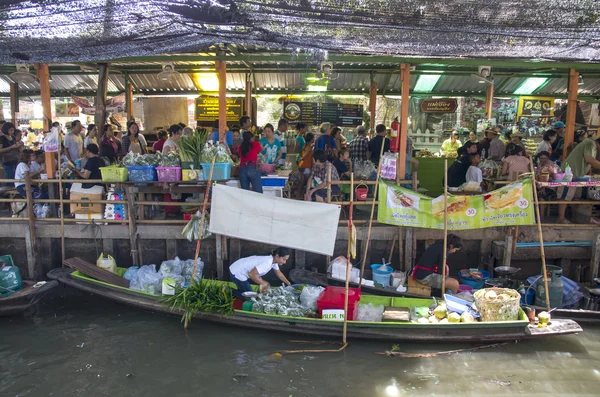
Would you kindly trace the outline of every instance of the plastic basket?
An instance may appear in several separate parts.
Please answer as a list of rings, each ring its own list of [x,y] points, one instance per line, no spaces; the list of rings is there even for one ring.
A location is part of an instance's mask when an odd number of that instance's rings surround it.
[[[317,301],[317,304],[320,318],[324,309],[344,309],[345,299],[345,287],[338,287],[328,286]],[[348,295],[348,320],[354,320],[357,314],[358,304],[361,292],[360,288],[349,288]]]
[[[462,276],[459,272],[460,283],[463,284],[467,285],[471,287],[475,290],[479,290],[485,286],[485,281],[489,279],[490,275],[488,271],[483,270],[479,270],[483,275],[484,276],[480,279],[472,278],[473,277],[468,277]]]
[[[286,179],[275,177],[266,177],[262,178],[262,183],[263,187],[284,187],[286,184]]]
[[[230,163],[214,163],[214,168],[212,176],[212,181],[221,180],[226,180],[230,179],[232,164]],[[203,170],[204,180],[208,181],[210,174],[211,167],[211,163],[202,163],[201,165]]]
[[[128,179],[128,169],[114,165],[113,166],[101,167],[100,168],[103,183],[104,182],[126,182]]]
[[[521,296],[516,290],[505,288],[487,288],[478,290],[474,294],[475,301],[478,310],[481,315],[482,321],[486,322],[499,321],[517,321],[519,318],[519,313]],[[491,299],[484,297],[488,291],[494,291],[497,296],[506,295],[509,297],[505,299],[499,299],[497,298]]]
[[[156,167],[157,174],[157,178],[159,182],[174,182],[181,181],[181,177],[182,169],[181,167]]]
[[[129,176],[129,181],[136,182],[152,182],[157,181],[156,168],[155,166],[126,166]]]

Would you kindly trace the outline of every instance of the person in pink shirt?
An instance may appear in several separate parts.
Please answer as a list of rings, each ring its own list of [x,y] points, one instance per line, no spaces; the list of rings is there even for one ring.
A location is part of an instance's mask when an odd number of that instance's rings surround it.
[[[530,162],[523,147],[517,145],[513,145],[510,149],[510,156],[503,158],[503,162],[502,175],[508,175],[508,180],[513,181],[517,180],[521,174],[531,172],[530,167]]]

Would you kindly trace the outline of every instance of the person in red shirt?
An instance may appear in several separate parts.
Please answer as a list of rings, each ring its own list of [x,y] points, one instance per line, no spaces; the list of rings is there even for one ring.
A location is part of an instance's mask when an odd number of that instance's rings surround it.
[[[163,130],[162,130],[158,132],[158,137],[159,139],[154,143],[153,148],[153,149],[155,153],[162,152],[164,145],[167,140],[167,136],[168,136],[167,132]]]
[[[257,193],[263,193],[261,174],[257,168],[258,162],[258,154],[262,151],[262,147],[260,143],[253,140],[254,136],[252,132],[248,131],[243,131],[243,140],[239,148],[240,160],[240,170],[239,175],[241,188],[245,190],[250,190],[250,185],[252,185],[252,190]]]

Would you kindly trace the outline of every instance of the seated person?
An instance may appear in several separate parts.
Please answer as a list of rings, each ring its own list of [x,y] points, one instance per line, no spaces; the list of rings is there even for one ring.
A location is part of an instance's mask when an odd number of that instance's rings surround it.
[[[458,187],[466,182],[466,174],[468,169],[471,165],[471,162],[468,156],[462,156],[455,161],[448,169],[448,187]]]
[[[345,180],[349,180],[350,178],[351,171],[348,165],[350,160],[349,154],[349,150],[346,148],[341,148],[338,152],[338,157],[333,163],[333,165],[337,171],[340,179]]]
[[[467,171],[466,176],[466,182],[475,182],[480,184],[479,190],[481,191],[481,183],[483,182],[482,170],[478,166],[481,161],[481,157],[479,153],[469,154],[470,165],[471,164]]]
[[[305,198],[306,201],[312,201],[313,197],[318,202],[323,202],[327,196],[327,165],[332,163],[327,161],[327,156],[323,150],[316,150],[313,154],[313,165],[311,174],[308,181]],[[331,180],[334,181],[340,180],[339,176],[335,167],[331,166]],[[331,185],[332,195],[340,194],[340,185]]]
[[[92,143],[88,145],[86,149],[86,153],[87,161],[83,171],[76,169],[75,171],[79,177],[83,179],[100,180],[102,179],[100,167],[105,167],[106,163],[99,156],[99,149],[97,145]],[[97,185],[103,186],[103,183],[83,183],[82,187],[86,189],[93,187]]]
[[[510,156],[503,159],[502,175],[508,175],[508,180],[513,181],[517,180],[519,177],[519,175],[530,172],[530,161],[525,152],[524,148],[518,145],[510,144]]]
[[[45,163],[45,155],[44,151],[40,150],[39,150],[34,153],[35,157],[31,162],[30,165],[30,172],[35,173],[45,173],[45,170],[43,170],[43,167]]]
[[[457,152],[459,157],[471,154],[476,153],[478,152],[478,148],[477,143],[469,141],[467,141],[463,146],[459,148]]]
[[[443,241],[437,241],[425,250],[425,251],[414,268],[412,274],[412,278],[423,284],[436,289],[442,289],[442,278],[443,278],[441,265],[443,261]],[[450,233],[447,237],[447,255],[451,255],[462,248],[462,242],[460,237]],[[446,276],[445,285],[446,290],[451,290],[453,294],[457,293],[459,286],[459,281],[453,278]],[[445,274],[449,275],[449,267],[444,263],[446,269]]]
[[[33,150],[24,150],[21,154],[21,161],[16,167],[14,179],[19,180],[25,179],[25,175],[28,171],[32,179],[39,177],[39,171],[32,173],[30,167],[34,154]],[[31,186],[32,194],[33,199],[47,199],[48,197],[46,193],[42,191],[39,187],[32,184]],[[14,184],[16,189],[21,196],[26,197],[26,187],[24,182],[15,182]]]

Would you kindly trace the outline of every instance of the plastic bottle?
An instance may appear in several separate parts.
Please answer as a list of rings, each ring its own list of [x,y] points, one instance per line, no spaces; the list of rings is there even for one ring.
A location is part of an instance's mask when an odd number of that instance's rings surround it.
[[[572,169],[568,163],[565,163],[565,179],[568,181],[572,181],[573,177]]]
[[[524,285],[522,282],[519,286],[518,291],[521,296],[521,304],[523,305],[527,304],[526,294],[526,290]]]

